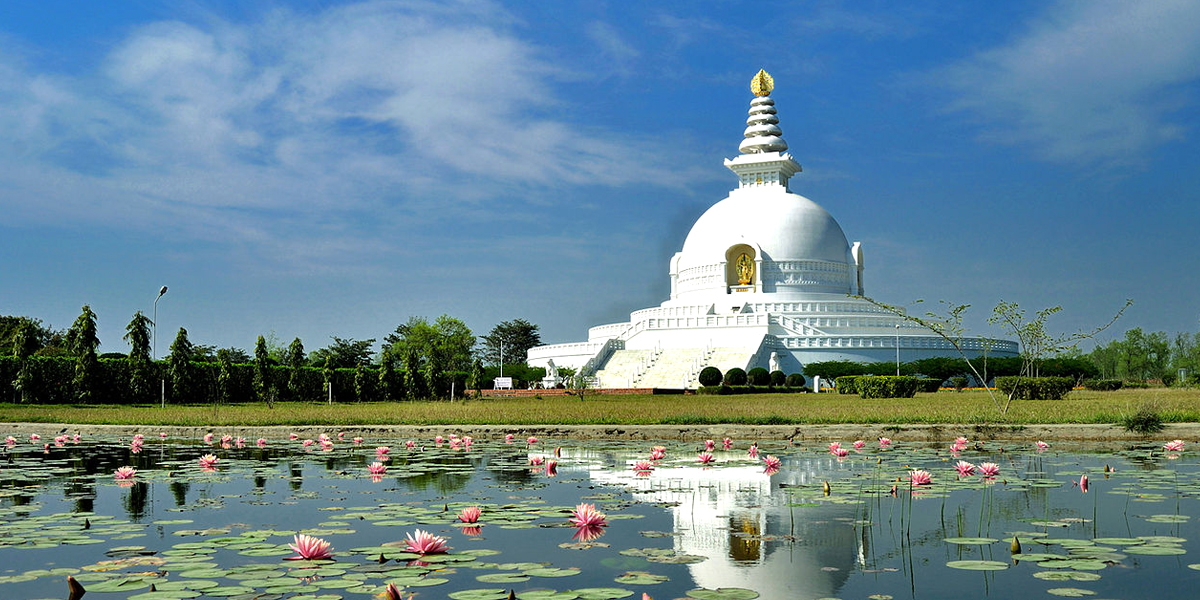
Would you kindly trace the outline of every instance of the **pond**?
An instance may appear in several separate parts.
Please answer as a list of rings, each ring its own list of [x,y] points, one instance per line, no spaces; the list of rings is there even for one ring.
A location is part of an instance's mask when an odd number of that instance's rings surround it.
[[[179,440],[146,431],[146,439],[35,439],[14,430],[0,465],[0,599],[66,598],[69,575],[94,599],[168,600],[198,598],[329,600],[386,598],[387,584],[416,600],[571,599],[644,598],[748,599],[1041,597],[1150,598],[1192,597],[1200,583],[1197,521],[1200,478],[1195,452],[1159,442],[1108,448],[967,440],[929,444],[844,440],[839,448],[760,440],[751,458],[749,440],[714,440],[710,463],[700,461],[707,441],[650,443],[512,439],[465,442],[459,437],[436,440],[354,439],[349,435],[321,439]],[[297,536],[312,536],[332,545],[329,558],[295,560]],[[447,549],[407,547],[419,530],[444,539]],[[592,520],[601,525],[578,527],[572,521]],[[476,524],[469,521],[472,506],[480,509]]]

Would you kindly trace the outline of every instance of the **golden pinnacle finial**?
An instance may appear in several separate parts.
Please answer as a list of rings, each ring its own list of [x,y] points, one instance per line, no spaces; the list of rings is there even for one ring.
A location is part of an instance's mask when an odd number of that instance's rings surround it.
[[[773,79],[765,70],[761,69],[753,78],[751,84],[751,90],[756,96],[761,97],[769,96],[773,89]]]

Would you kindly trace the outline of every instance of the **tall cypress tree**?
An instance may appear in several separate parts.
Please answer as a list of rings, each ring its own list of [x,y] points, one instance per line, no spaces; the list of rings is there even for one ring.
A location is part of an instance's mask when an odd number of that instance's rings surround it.
[[[130,372],[129,388],[132,396],[138,402],[146,402],[150,400],[153,391],[152,386],[151,361],[151,331],[152,321],[141,312],[137,311],[127,326],[126,333],[123,339],[129,343],[131,348],[128,357]]]
[[[188,334],[185,328],[181,327],[170,347],[170,355],[168,360],[172,386],[172,398],[179,402],[186,402],[191,399],[193,382],[191,362],[195,351],[194,347],[188,338]]]
[[[76,360],[75,373],[73,381],[76,398],[81,402],[89,402],[95,399],[96,383],[99,368],[96,351],[100,344],[97,334],[96,315],[91,309],[89,305],[83,305],[81,314],[76,320],[68,331],[67,340],[69,352]]]
[[[18,394],[21,402],[31,402],[34,398],[34,372],[32,355],[37,351],[38,343],[33,325],[28,322],[22,322],[14,334],[13,346],[14,356],[18,362],[18,374],[12,383]]]
[[[269,408],[273,408],[275,393],[274,387],[270,382],[269,361],[269,355],[264,336],[259,335],[255,347],[254,378],[254,388],[259,401],[265,401]]]
[[[288,384],[288,389],[291,400],[300,400],[302,395],[302,378],[300,369],[304,366],[305,358],[305,354],[302,341],[297,336],[288,347],[285,353],[285,363],[290,369]]]

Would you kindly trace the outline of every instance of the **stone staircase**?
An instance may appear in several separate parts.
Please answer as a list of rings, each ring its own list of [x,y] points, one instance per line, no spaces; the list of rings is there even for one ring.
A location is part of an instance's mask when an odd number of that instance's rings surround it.
[[[684,348],[680,349],[637,350],[616,350],[597,373],[598,387],[607,388],[666,388],[699,387],[698,378],[700,370],[707,366],[715,366],[723,372],[734,367],[744,368],[754,353],[744,348]]]

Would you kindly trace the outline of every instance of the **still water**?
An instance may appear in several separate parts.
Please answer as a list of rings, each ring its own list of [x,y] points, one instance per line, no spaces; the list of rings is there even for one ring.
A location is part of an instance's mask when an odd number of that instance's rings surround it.
[[[0,465],[0,599],[66,598],[68,574],[85,586],[88,599],[168,600],[190,598],[337,600],[379,598],[389,581],[417,599],[484,600],[514,596],[528,600],[625,598],[794,599],[946,599],[992,597],[1190,598],[1200,594],[1200,546],[1196,545],[1200,470],[1194,450],[1165,451],[1161,442],[1105,448],[970,441],[958,452],[945,444],[867,443],[837,458],[827,447],[759,440],[757,459],[748,455],[751,440],[732,440],[728,451],[715,439],[711,464],[699,462],[706,440],[684,443],[574,442],[566,440],[449,442],[368,439],[288,440],[244,441],[161,439],[151,432],[135,454],[128,439],[34,440],[16,430]],[[312,535],[332,543],[333,560],[288,560],[295,534]],[[407,552],[403,541],[419,528],[446,539],[449,553],[420,556]],[[606,526],[586,532],[568,522],[579,503],[593,504],[606,515]],[[461,508],[482,508],[476,528],[457,520]],[[664,448],[649,470],[635,471],[636,461],[648,461],[655,444]],[[117,480],[113,472],[124,465],[137,469],[131,480]],[[928,471],[930,484],[913,485],[912,470]],[[978,467],[964,476],[954,467],[960,460]],[[992,478],[977,473],[986,462],[999,469]],[[199,463],[209,453],[218,459],[210,470]],[[765,456],[780,458],[779,470],[767,468]],[[375,461],[385,466],[382,476],[368,472]],[[383,461],[377,447],[390,447]]]

